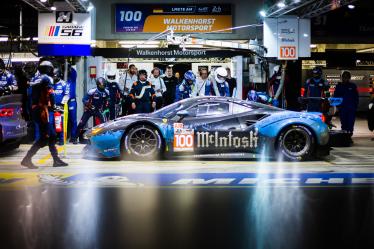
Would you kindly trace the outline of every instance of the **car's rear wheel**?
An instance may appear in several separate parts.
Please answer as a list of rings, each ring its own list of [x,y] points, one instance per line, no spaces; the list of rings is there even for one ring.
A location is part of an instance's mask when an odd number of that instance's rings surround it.
[[[314,151],[315,141],[314,137],[311,131],[307,127],[300,125],[293,125],[283,130],[278,138],[277,145],[278,143],[278,151],[284,156],[286,160],[297,161],[301,161],[309,159],[312,155]]]
[[[125,154],[125,159],[138,160],[152,160],[159,159],[163,151],[162,147],[162,139],[157,129],[151,126],[147,125],[139,125],[130,129],[125,136],[123,142],[123,147]]]

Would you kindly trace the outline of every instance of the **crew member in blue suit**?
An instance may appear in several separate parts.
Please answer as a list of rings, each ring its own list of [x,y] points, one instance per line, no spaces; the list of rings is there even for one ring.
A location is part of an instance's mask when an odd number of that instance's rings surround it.
[[[8,95],[18,90],[18,87],[17,82],[15,76],[8,71],[6,69],[4,61],[1,58],[0,60],[0,96],[7,95]]]
[[[61,78],[63,78],[63,74],[61,70],[59,68],[55,68],[54,73],[54,86],[53,84],[55,103],[56,105],[60,111],[63,111],[65,103],[67,103],[69,99],[69,87],[67,83]],[[58,140],[59,138],[58,144],[63,146],[64,142],[64,135],[63,131],[58,133]],[[63,122],[63,116],[62,118],[62,124]],[[52,122],[54,121],[52,118]]]
[[[156,99],[155,101],[156,96],[154,88],[153,88],[151,83],[147,80],[147,72],[144,70],[139,70],[138,75],[138,81],[134,82],[134,83],[131,88],[130,93],[129,95],[132,101],[131,106],[132,109],[135,110],[135,113],[150,113],[152,109],[156,107]]]
[[[77,137],[77,134],[75,133],[77,129],[77,111],[76,90],[76,86],[77,74],[76,70],[72,67],[69,66],[68,73],[67,82],[69,90],[68,112],[68,127],[70,127],[71,134],[70,135],[71,138]]]
[[[71,138],[74,144],[78,144],[77,137],[80,132],[84,127],[90,118],[93,117],[99,119],[100,123],[104,123],[104,118],[102,112],[108,107],[109,95],[109,91],[105,87],[105,79],[101,77],[96,80],[97,87],[90,89],[84,97],[83,102],[85,109],[81,119],[74,134],[77,136]]]
[[[214,95],[217,96],[221,96],[230,97],[230,90],[228,82],[226,80],[227,74],[228,76],[227,70],[223,67],[218,67],[214,72],[214,83],[216,84],[213,84]]]
[[[118,105],[118,108],[121,101],[121,90],[119,85],[116,81],[116,75],[117,75],[116,71],[112,70],[111,70],[107,72],[106,76],[107,84],[106,82],[106,87],[109,92],[110,97],[109,106],[109,118],[110,120],[114,120],[119,114],[119,112],[116,112],[116,108]]]
[[[313,77],[307,80],[303,88],[302,89],[302,97],[308,98],[311,97],[316,99],[307,99],[307,111],[310,112],[324,112],[322,104],[323,104],[323,102],[320,98],[326,98],[330,96],[329,91],[329,86],[327,82],[322,78],[322,69],[319,67],[315,67],[312,72],[313,73]]]
[[[184,79],[183,80],[176,88],[176,94],[175,101],[177,101],[188,98],[192,97],[192,92],[195,86],[196,77],[192,70],[188,70],[184,75]]]
[[[357,87],[354,83],[350,81],[351,79],[351,73],[348,71],[344,71],[342,74],[342,82],[338,83],[335,89],[334,97],[343,98],[343,103],[339,106],[339,110],[341,125],[341,129],[353,135],[355,119],[356,111],[358,106],[359,100],[358,92]]]

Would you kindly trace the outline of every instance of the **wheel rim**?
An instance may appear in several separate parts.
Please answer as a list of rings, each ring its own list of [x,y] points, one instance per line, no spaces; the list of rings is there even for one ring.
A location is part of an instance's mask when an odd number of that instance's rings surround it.
[[[305,130],[298,128],[296,129],[292,129],[287,131],[284,136],[283,141],[283,148],[285,149],[286,153],[294,157],[297,157],[302,156],[306,153],[307,153],[310,147],[311,140],[309,135]]]
[[[128,139],[128,147],[131,152],[132,153],[138,156],[146,157],[155,153],[158,147],[158,141],[157,136],[154,131],[146,127],[140,127],[142,128],[138,128],[131,132]]]

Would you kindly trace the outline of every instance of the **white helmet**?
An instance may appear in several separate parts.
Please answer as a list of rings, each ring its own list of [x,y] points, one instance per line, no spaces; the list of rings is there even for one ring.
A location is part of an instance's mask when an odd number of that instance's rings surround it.
[[[116,80],[116,76],[117,74],[115,70],[111,69],[112,70],[108,70],[108,72],[106,74],[106,80],[111,83],[115,82]]]
[[[214,77],[216,81],[216,82],[221,83],[225,82],[226,78],[228,74],[227,75],[227,71],[224,67],[220,67],[216,69],[214,73]]]

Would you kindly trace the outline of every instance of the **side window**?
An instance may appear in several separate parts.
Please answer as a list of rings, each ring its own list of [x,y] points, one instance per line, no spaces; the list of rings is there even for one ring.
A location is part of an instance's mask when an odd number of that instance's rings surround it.
[[[217,102],[213,103],[206,103],[197,105],[189,109],[190,114],[191,113],[194,113],[196,117],[203,116],[204,116],[225,115],[230,114],[230,104],[228,103],[224,103]]]
[[[237,114],[241,113],[250,112],[254,109],[249,106],[246,106],[235,103],[233,103],[233,114]]]

